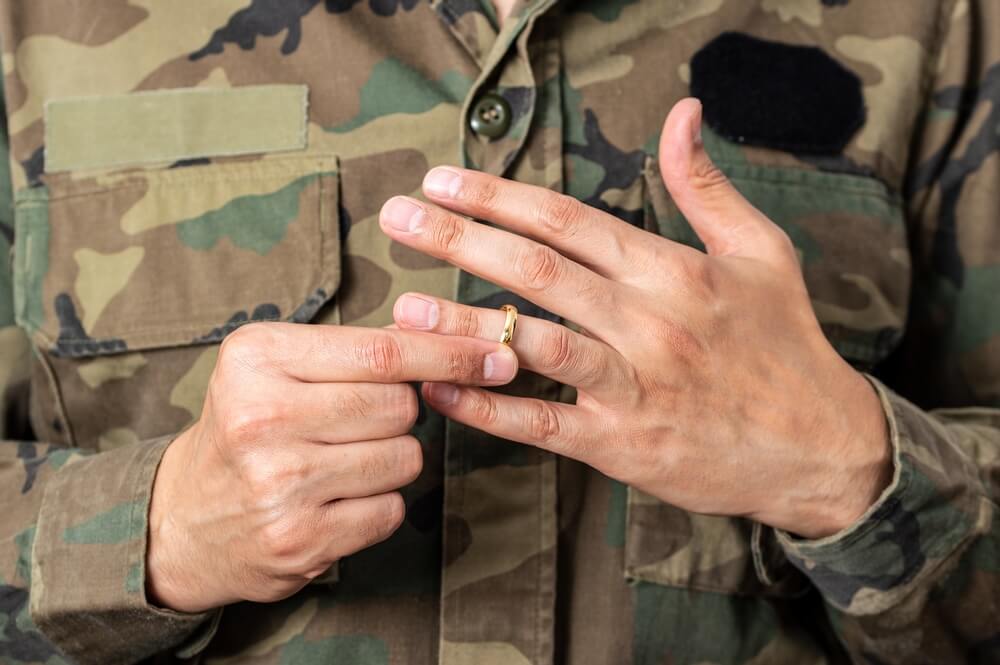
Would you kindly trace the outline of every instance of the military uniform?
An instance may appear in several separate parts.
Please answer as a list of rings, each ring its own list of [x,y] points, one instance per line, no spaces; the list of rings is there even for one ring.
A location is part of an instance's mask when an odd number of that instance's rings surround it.
[[[3,0],[0,7],[8,160],[3,160],[0,291],[0,375],[4,387],[0,537],[0,660],[13,663],[128,662],[424,664],[773,663],[944,663],[1000,661],[1000,108],[1000,1],[988,0],[522,0],[500,31],[489,3],[472,0],[95,0]],[[234,605],[200,616],[150,606],[144,592],[147,507],[157,462],[172,436],[197,418],[221,338],[247,321],[271,320],[382,327],[398,294],[412,289],[487,307],[513,300],[532,315],[552,316],[440,262],[389,241],[376,224],[380,205],[393,194],[417,194],[428,167],[455,163],[565,192],[637,226],[687,244],[698,242],[661,183],[655,155],[663,117],[691,89],[706,100],[705,145],[739,190],[792,237],[823,330],[841,355],[874,378],[890,425],[895,471],[891,487],[855,526],[826,540],[808,542],[741,519],[687,514],[564,458],[483,435],[425,410],[416,427],[427,457],[423,475],[404,491],[408,518],[392,539],[338,562],[324,577],[281,603]],[[572,401],[570,390],[526,374],[510,391]]]

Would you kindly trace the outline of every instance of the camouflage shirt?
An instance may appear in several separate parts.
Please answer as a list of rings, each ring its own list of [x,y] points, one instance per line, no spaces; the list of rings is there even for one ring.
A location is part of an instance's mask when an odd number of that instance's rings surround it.
[[[521,0],[501,30],[486,0],[0,0],[5,125],[0,195],[0,373],[4,441],[0,446],[0,660],[6,663],[124,662],[583,665],[610,663],[1000,663],[1000,1],[984,0]],[[221,338],[253,319],[382,327],[398,294],[413,289],[490,307],[511,299],[538,316],[546,313],[429,257],[390,242],[377,226],[377,211],[391,194],[416,194],[429,166],[455,163],[565,192],[637,226],[684,243],[697,242],[660,180],[655,150],[663,118],[673,103],[694,91],[705,100],[708,150],[744,195],[792,236],[823,331],[843,356],[873,379],[890,425],[896,475],[878,503],[847,531],[821,541],[804,541],[742,519],[689,515],[574,462],[486,436],[426,411],[416,427],[427,457],[424,474],[404,490],[408,519],[390,540],[340,561],[328,575],[281,603],[237,604],[197,616],[150,606],[144,592],[147,507],[156,466],[172,435],[196,419]],[[469,116],[486,94],[503,117],[493,138],[470,129]],[[572,401],[572,391],[527,374],[510,391]]]

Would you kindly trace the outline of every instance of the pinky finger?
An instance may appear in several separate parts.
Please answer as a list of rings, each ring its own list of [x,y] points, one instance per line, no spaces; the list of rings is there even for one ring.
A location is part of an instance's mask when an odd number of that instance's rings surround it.
[[[405,517],[405,505],[401,495],[397,491],[371,496],[336,500],[325,504],[324,522],[330,545],[327,556],[331,562],[357,552],[386,539],[400,527]]]

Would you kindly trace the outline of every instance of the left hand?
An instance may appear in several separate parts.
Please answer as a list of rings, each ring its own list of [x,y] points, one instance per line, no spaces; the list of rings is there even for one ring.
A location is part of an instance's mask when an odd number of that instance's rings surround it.
[[[521,315],[512,345],[523,367],[578,389],[576,405],[496,394],[479,388],[429,382],[422,387],[425,398],[443,415],[489,433],[572,457],[660,499],[693,512],[747,517],[809,538],[831,535],[850,525],[871,506],[889,482],[893,470],[884,413],[872,385],[841,358],[825,338],[812,309],[795,250],[786,234],[742,197],[710,159],[700,141],[700,104],[695,99],[678,102],[665,122],[658,158],[667,189],[708,250],[707,254],[640,230],[565,195],[472,171],[448,167],[433,169],[424,180],[424,194],[442,207],[399,196],[383,206],[379,223],[390,238],[482,277],[586,328],[585,335],[554,323]],[[496,339],[505,314],[408,293],[395,304],[394,317],[399,327]],[[515,233],[480,224],[451,211],[490,221]]]

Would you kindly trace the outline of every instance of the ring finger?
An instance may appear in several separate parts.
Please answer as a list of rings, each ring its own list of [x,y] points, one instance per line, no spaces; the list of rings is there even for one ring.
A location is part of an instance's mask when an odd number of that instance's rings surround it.
[[[520,314],[517,320],[516,332],[510,343],[522,367],[564,384],[573,386],[599,397],[603,393],[618,393],[624,382],[626,364],[617,351],[604,343],[573,331],[563,325]],[[401,328],[425,330],[442,334],[498,340],[507,316],[503,311],[469,306],[421,294],[408,293],[400,296],[394,307],[394,319]]]
[[[311,494],[317,502],[325,503],[332,500],[370,496],[398,489],[412,482],[419,476],[423,465],[423,454],[419,441],[413,436],[407,435],[372,441],[361,441],[335,446],[317,446],[302,450],[302,455],[309,455],[314,469],[305,475],[303,489]]]

